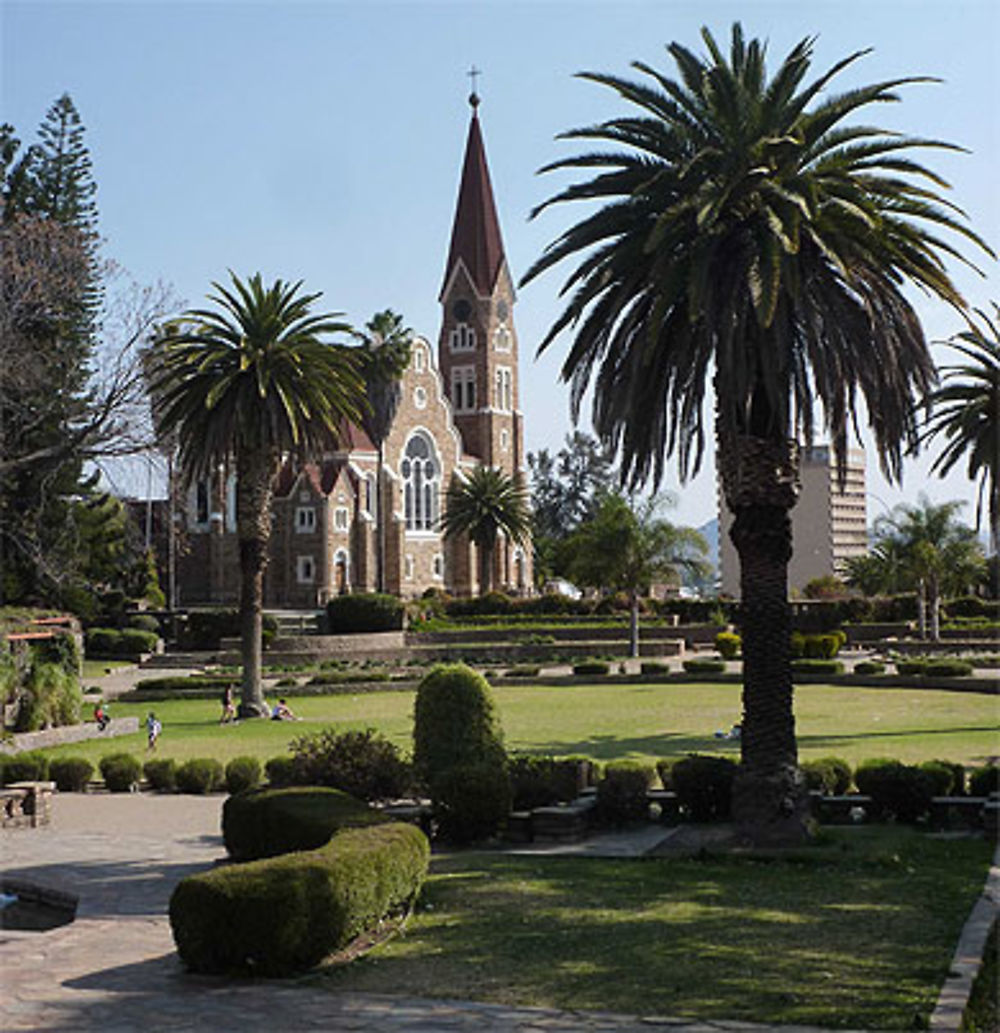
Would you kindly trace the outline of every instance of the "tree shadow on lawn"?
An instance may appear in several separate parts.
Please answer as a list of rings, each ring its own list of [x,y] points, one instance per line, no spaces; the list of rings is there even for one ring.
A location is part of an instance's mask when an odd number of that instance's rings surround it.
[[[797,734],[797,740],[800,747],[806,746],[810,747],[854,741],[855,740],[917,738],[927,736],[958,735],[968,733],[988,733],[996,736],[998,729],[996,725],[987,724],[980,726],[954,726],[943,728],[929,728],[859,731],[841,734]]]
[[[608,734],[597,734],[576,741],[554,740],[540,744],[534,743],[530,748],[522,747],[514,743],[509,744],[513,752],[522,752],[538,755],[571,755],[582,754],[598,760],[613,760],[636,754],[658,757],[667,757],[697,752],[702,753],[707,752],[739,755],[739,744],[737,740],[717,739],[711,732],[701,737],[665,732],[648,736],[627,738]]]

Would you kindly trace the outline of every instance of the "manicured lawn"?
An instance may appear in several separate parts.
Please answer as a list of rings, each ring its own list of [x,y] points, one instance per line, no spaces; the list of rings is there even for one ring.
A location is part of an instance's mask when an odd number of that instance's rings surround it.
[[[904,829],[841,829],[824,836],[824,843],[783,860],[739,858],[612,860],[522,857],[468,853],[434,857],[431,877],[405,933],[365,958],[315,978],[335,992],[354,990],[482,1000],[512,1004],[868,1029],[923,1029],[949,965],[959,930],[985,878],[991,846],[982,839],[934,839]]]
[[[713,733],[740,720],[739,685],[691,684],[582,685],[551,687],[524,685],[494,689],[509,749],[565,754],[580,753],[602,760],[623,757],[652,759],[698,751],[738,754],[738,743],[715,740]],[[891,690],[805,685],[796,690],[799,742],[803,759],[834,754],[853,762],[884,755],[911,762],[939,757],[975,765],[996,752],[1000,725],[1000,697],[975,694],[925,690]],[[210,755],[224,760],[246,752],[264,759],[284,753],[291,737],[331,724],[343,728],[375,727],[409,751],[412,725],[413,691],[390,691],[349,695],[287,697],[295,712],[305,719],[295,723],[254,721],[219,727],[220,704],[211,700],[168,701],[158,704],[111,703],[112,715],[144,717],[152,707],[165,726],[158,753],[180,759]],[[133,736],[65,746],[53,752],[98,758],[114,749],[142,753],[146,747],[143,733]]]

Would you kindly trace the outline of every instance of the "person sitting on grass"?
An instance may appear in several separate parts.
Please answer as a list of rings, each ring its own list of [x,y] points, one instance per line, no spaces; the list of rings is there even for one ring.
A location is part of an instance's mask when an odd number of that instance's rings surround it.
[[[271,709],[271,720],[298,720],[284,699],[280,699],[278,703]]]

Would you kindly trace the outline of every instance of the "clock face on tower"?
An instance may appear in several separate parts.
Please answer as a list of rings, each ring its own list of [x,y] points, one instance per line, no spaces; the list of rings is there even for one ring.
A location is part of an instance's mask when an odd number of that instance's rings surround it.
[[[468,300],[464,299],[459,299],[452,305],[452,313],[455,320],[463,323],[468,321],[472,312],[472,307]]]

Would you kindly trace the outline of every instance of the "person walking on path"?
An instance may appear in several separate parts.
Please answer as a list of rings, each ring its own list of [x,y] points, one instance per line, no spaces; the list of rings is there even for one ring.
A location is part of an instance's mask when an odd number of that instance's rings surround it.
[[[156,747],[157,741],[162,731],[162,723],[156,718],[155,713],[151,711],[146,720],[146,725],[148,742],[147,751],[155,751]]]
[[[233,688],[231,684],[227,684],[224,689],[221,697],[222,711],[220,719],[220,724],[231,722],[235,722],[237,718],[237,713],[234,700]]]

